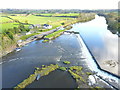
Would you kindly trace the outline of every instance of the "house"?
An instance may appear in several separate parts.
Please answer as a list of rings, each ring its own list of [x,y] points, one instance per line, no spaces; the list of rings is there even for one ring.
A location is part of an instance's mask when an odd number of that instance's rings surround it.
[[[33,26],[37,28],[40,28],[42,26],[39,24],[34,24]]]
[[[35,27],[32,25],[31,25],[27,28],[32,29]]]
[[[32,34],[31,33],[31,32],[27,32],[26,35]]]
[[[24,40],[18,40],[17,43],[20,43]]]
[[[52,27],[52,25],[44,24],[43,27],[43,29],[51,29]]]
[[[39,24],[32,24],[34,25],[30,25],[29,28],[30,29],[36,28],[40,28],[42,26]]]

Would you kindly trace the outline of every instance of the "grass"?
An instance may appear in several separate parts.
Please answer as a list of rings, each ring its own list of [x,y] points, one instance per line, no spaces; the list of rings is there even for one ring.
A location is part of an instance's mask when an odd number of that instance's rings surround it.
[[[71,66],[70,69],[71,70],[81,71],[82,69],[82,67],[80,66]]]
[[[44,43],[50,41],[48,39],[50,39],[50,40],[60,36],[61,33],[65,31],[66,30],[61,30],[57,31],[46,36],[43,38],[49,38],[47,39],[42,41]]]
[[[41,14],[39,15],[50,16],[79,16],[79,13],[72,13],[63,14],[55,13],[57,14],[48,13],[50,14],[46,13],[48,14],[44,13],[46,14]]]
[[[94,18],[95,17],[91,14],[87,13],[85,14],[80,14],[81,17],[76,18],[64,17],[47,17],[37,16],[30,14],[29,15],[23,14],[14,14],[15,16],[10,15],[12,14],[0,14],[0,18],[2,16],[8,16],[12,18],[13,19],[15,20],[13,21],[19,21],[23,23],[27,23],[26,22],[29,24],[24,26],[27,27],[31,24],[48,24],[53,26],[53,28],[51,28],[51,29],[55,28],[54,29],[59,26],[67,27],[68,26],[75,23],[84,21],[88,21]],[[6,17],[2,17],[2,22],[7,22],[5,23],[0,23],[0,33],[4,32],[8,32],[6,31],[11,30],[12,33],[18,32],[15,34],[13,34],[13,36],[15,40],[16,41],[20,39],[21,38],[18,36],[22,36],[22,41],[23,40],[24,40],[28,38],[33,35],[35,34],[33,34],[25,36],[22,35],[22,30],[20,31],[22,28],[18,27],[18,25],[19,27],[19,23],[13,22],[10,21],[12,20]],[[7,34],[3,33],[3,35],[5,34],[6,36],[3,36],[3,39],[5,40],[2,41],[4,49],[3,51],[8,50],[5,48],[11,48],[12,44],[16,44],[16,42],[13,42],[12,38],[11,40],[10,40]],[[74,13],[62,14],[54,13],[56,14],[47,14],[45,15],[61,16],[75,16],[79,15],[78,13]],[[60,31],[54,33],[47,36],[45,37],[49,38],[53,38],[51,37],[55,38],[59,36],[60,36],[60,33],[61,35],[63,31],[60,30]],[[45,30],[41,28],[35,28],[37,29],[33,29],[31,30],[35,30],[39,32],[44,32],[49,30]],[[17,29],[16,32],[14,27],[17,27],[19,28],[15,28]],[[46,42],[49,40],[44,40],[44,42]],[[62,24],[63,22],[64,24],[64,25]]]
[[[19,23],[13,22],[15,23],[10,23],[0,24],[0,26],[3,28],[0,28],[0,32],[4,32],[5,30],[12,29],[15,27],[18,27]],[[27,28],[28,28],[29,25],[23,25]]]
[[[65,30],[60,30],[58,31],[57,31],[53,33],[46,36],[44,37],[46,38],[50,38],[55,36],[60,33],[64,31]]]
[[[66,71],[67,70],[66,67],[59,67],[60,70]]]
[[[67,19],[63,17],[44,17],[38,16],[31,15],[27,16],[8,16],[14,19],[20,20],[19,21],[24,23],[27,19],[28,23],[33,24],[43,24],[56,21],[58,20]]]
[[[20,14],[14,14],[17,16],[11,16],[11,14],[3,14],[3,16],[8,16],[15,20],[19,20],[20,22],[25,23],[26,21],[30,24],[49,24],[53,26],[53,28],[55,28],[62,25],[60,24],[64,22],[66,24],[67,24],[75,20],[74,18],[66,17],[44,17],[40,16],[30,15],[26,16],[24,13],[24,15]],[[14,21],[13,23],[11,22],[9,21],[13,21],[12,20],[6,17],[1,17],[2,22],[9,22],[11,23],[0,24],[2,25],[2,30],[0,28],[0,31],[4,31],[6,29],[13,28],[14,27],[18,27],[18,26]],[[78,13],[68,13],[66,14],[41,14],[39,15],[52,16],[50,15],[55,16],[77,16],[80,14]],[[81,13],[81,16],[86,16],[84,14],[82,15]]]
[[[20,39],[23,40],[25,40],[32,36],[39,34],[41,33],[33,33],[31,34],[22,36]]]
[[[24,80],[19,84],[15,87],[14,88],[14,89],[18,89],[21,88],[19,89],[24,88],[30,84],[36,79],[36,75],[40,74],[41,77],[47,75],[51,72],[57,69],[58,67],[57,63],[56,65],[50,64],[50,66],[47,66],[43,68],[35,70],[34,74],[31,74],[28,78]]]
[[[87,75],[92,75],[92,73],[90,72],[86,72]]]
[[[0,17],[0,21],[1,19],[0,23],[1,23],[5,22],[14,21],[10,19],[5,17]]]
[[[71,74],[73,77],[74,78],[77,80],[78,79],[79,79],[83,82],[85,82],[85,80],[79,75],[70,70],[68,70]]]
[[[25,23],[26,21],[30,24],[49,24],[53,26],[53,28],[55,28],[61,25],[62,22],[66,22],[68,20],[66,19],[74,20],[72,18],[62,17],[44,17],[31,15],[27,16],[23,16],[17,15],[19,16],[14,16],[6,15],[8,16],[15,20],[19,20],[20,22]],[[13,21],[12,20],[6,17],[0,17],[2,18],[2,22],[9,22],[11,23],[7,23],[1,24],[2,26],[2,30],[0,30],[1,31],[7,30],[7,29],[15,27],[18,27],[17,23],[18,25],[18,23],[13,22],[14,23],[10,22],[11,21]]]
[[[79,13],[68,13],[66,14],[55,14],[55,16],[79,16]]]
[[[68,61],[63,61],[64,64],[70,64],[72,62]]]

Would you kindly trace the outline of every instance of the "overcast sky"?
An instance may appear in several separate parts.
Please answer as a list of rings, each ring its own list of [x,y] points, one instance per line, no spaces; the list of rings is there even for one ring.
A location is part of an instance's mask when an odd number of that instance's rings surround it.
[[[25,9],[117,9],[118,7],[118,1],[120,0],[1,0],[0,3],[0,8],[10,8]]]

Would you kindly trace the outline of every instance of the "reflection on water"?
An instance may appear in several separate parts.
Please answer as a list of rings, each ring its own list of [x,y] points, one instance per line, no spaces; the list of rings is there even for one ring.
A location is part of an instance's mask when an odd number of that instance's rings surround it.
[[[52,72],[47,76],[42,77],[38,80],[40,81],[36,81],[31,84],[25,88],[76,88],[77,86],[77,84],[73,82],[75,82],[75,79],[71,78],[71,76],[68,72],[64,72],[59,70],[55,70],[57,71]],[[67,75],[67,79],[66,77]]]
[[[2,87],[4,88],[8,88],[13,87],[20,83],[23,80],[27,78],[30,74],[34,72],[34,67],[39,67],[42,65],[59,64],[61,67],[63,64],[62,62],[65,60],[71,61],[71,65],[77,65],[79,64],[80,54],[79,54],[81,51],[80,47],[81,47],[78,43],[78,41],[76,37],[76,35],[63,35],[61,36],[49,43],[50,42],[45,43],[41,43],[41,41],[40,40],[32,42],[27,46],[23,47],[22,46],[22,50],[18,52],[14,52],[10,54],[3,58],[4,61],[8,61],[2,64],[2,76],[3,74]],[[62,82],[64,82],[64,79],[65,77],[67,81],[68,79],[67,83],[61,83],[64,84],[60,86],[72,87],[74,87],[70,85],[73,84],[76,88],[75,84],[77,84],[73,81],[71,76],[68,76],[67,74],[63,76],[64,78],[61,77],[61,78],[58,83],[55,84],[55,86],[56,86]],[[60,78],[55,76],[61,73],[57,73],[55,75],[54,73],[52,77],[56,77],[56,79]],[[49,77],[47,81],[50,82],[51,78],[49,80]],[[84,65],[83,63],[80,64]],[[46,81],[42,82],[45,83]],[[49,84],[48,82],[46,85]],[[52,85],[52,82],[51,83]]]
[[[91,51],[95,57],[98,61],[107,60],[118,60],[118,36],[114,34],[112,34],[108,29],[107,31],[107,26],[106,21],[104,17],[100,17],[96,15],[96,18],[93,20],[86,23],[81,23],[73,25],[74,27],[74,28],[70,30],[72,30],[80,32],[81,35]]]
[[[3,81],[2,79],[3,88],[6,87],[6,88],[13,87],[19,83],[27,77],[34,71],[34,67],[38,66],[38,67],[42,65],[43,64],[48,65],[52,63],[54,64],[56,63],[60,65],[62,65],[62,61],[65,60],[71,61],[71,65],[85,65],[84,61],[80,60],[80,55],[81,49],[76,38],[76,36],[71,34],[72,35],[67,34],[69,35],[63,35],[54,40],[49,43],[41,43],[41,40],[36,41],[32,42],[27,46],[23,47],[21,51],[19,52],[13,52],[10,54],[4,57],[3,60],[8,62],[2,64],[2,69]],[[112,34],[108,29],[107,31],[107,27],[106,23],[105,18],[96,16],[96,19],[86,23],[81,23],[73,25],[73,28],[70,30],[79,31],[84,40],[93,54],[97,60],[98,61],[113,59],[113,60],[117,60],[118,44],[118,38],[117,36]],[[64,78],[62,78],[60,82],[64,82]],[[65,74],[66,78],[70,78],[66,75]],[[74,82],[70,82],[69,85],[70,85]],[[61,83],[64,84],[67,86],[67,84],[65,83]],[[58,85],[58,84],[59,83],[55,84]]]

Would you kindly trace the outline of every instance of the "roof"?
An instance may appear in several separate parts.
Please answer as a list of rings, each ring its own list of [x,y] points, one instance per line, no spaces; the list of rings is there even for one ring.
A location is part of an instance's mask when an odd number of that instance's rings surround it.
[[[45,24],[42,26],[49,26],[51,25]]]

